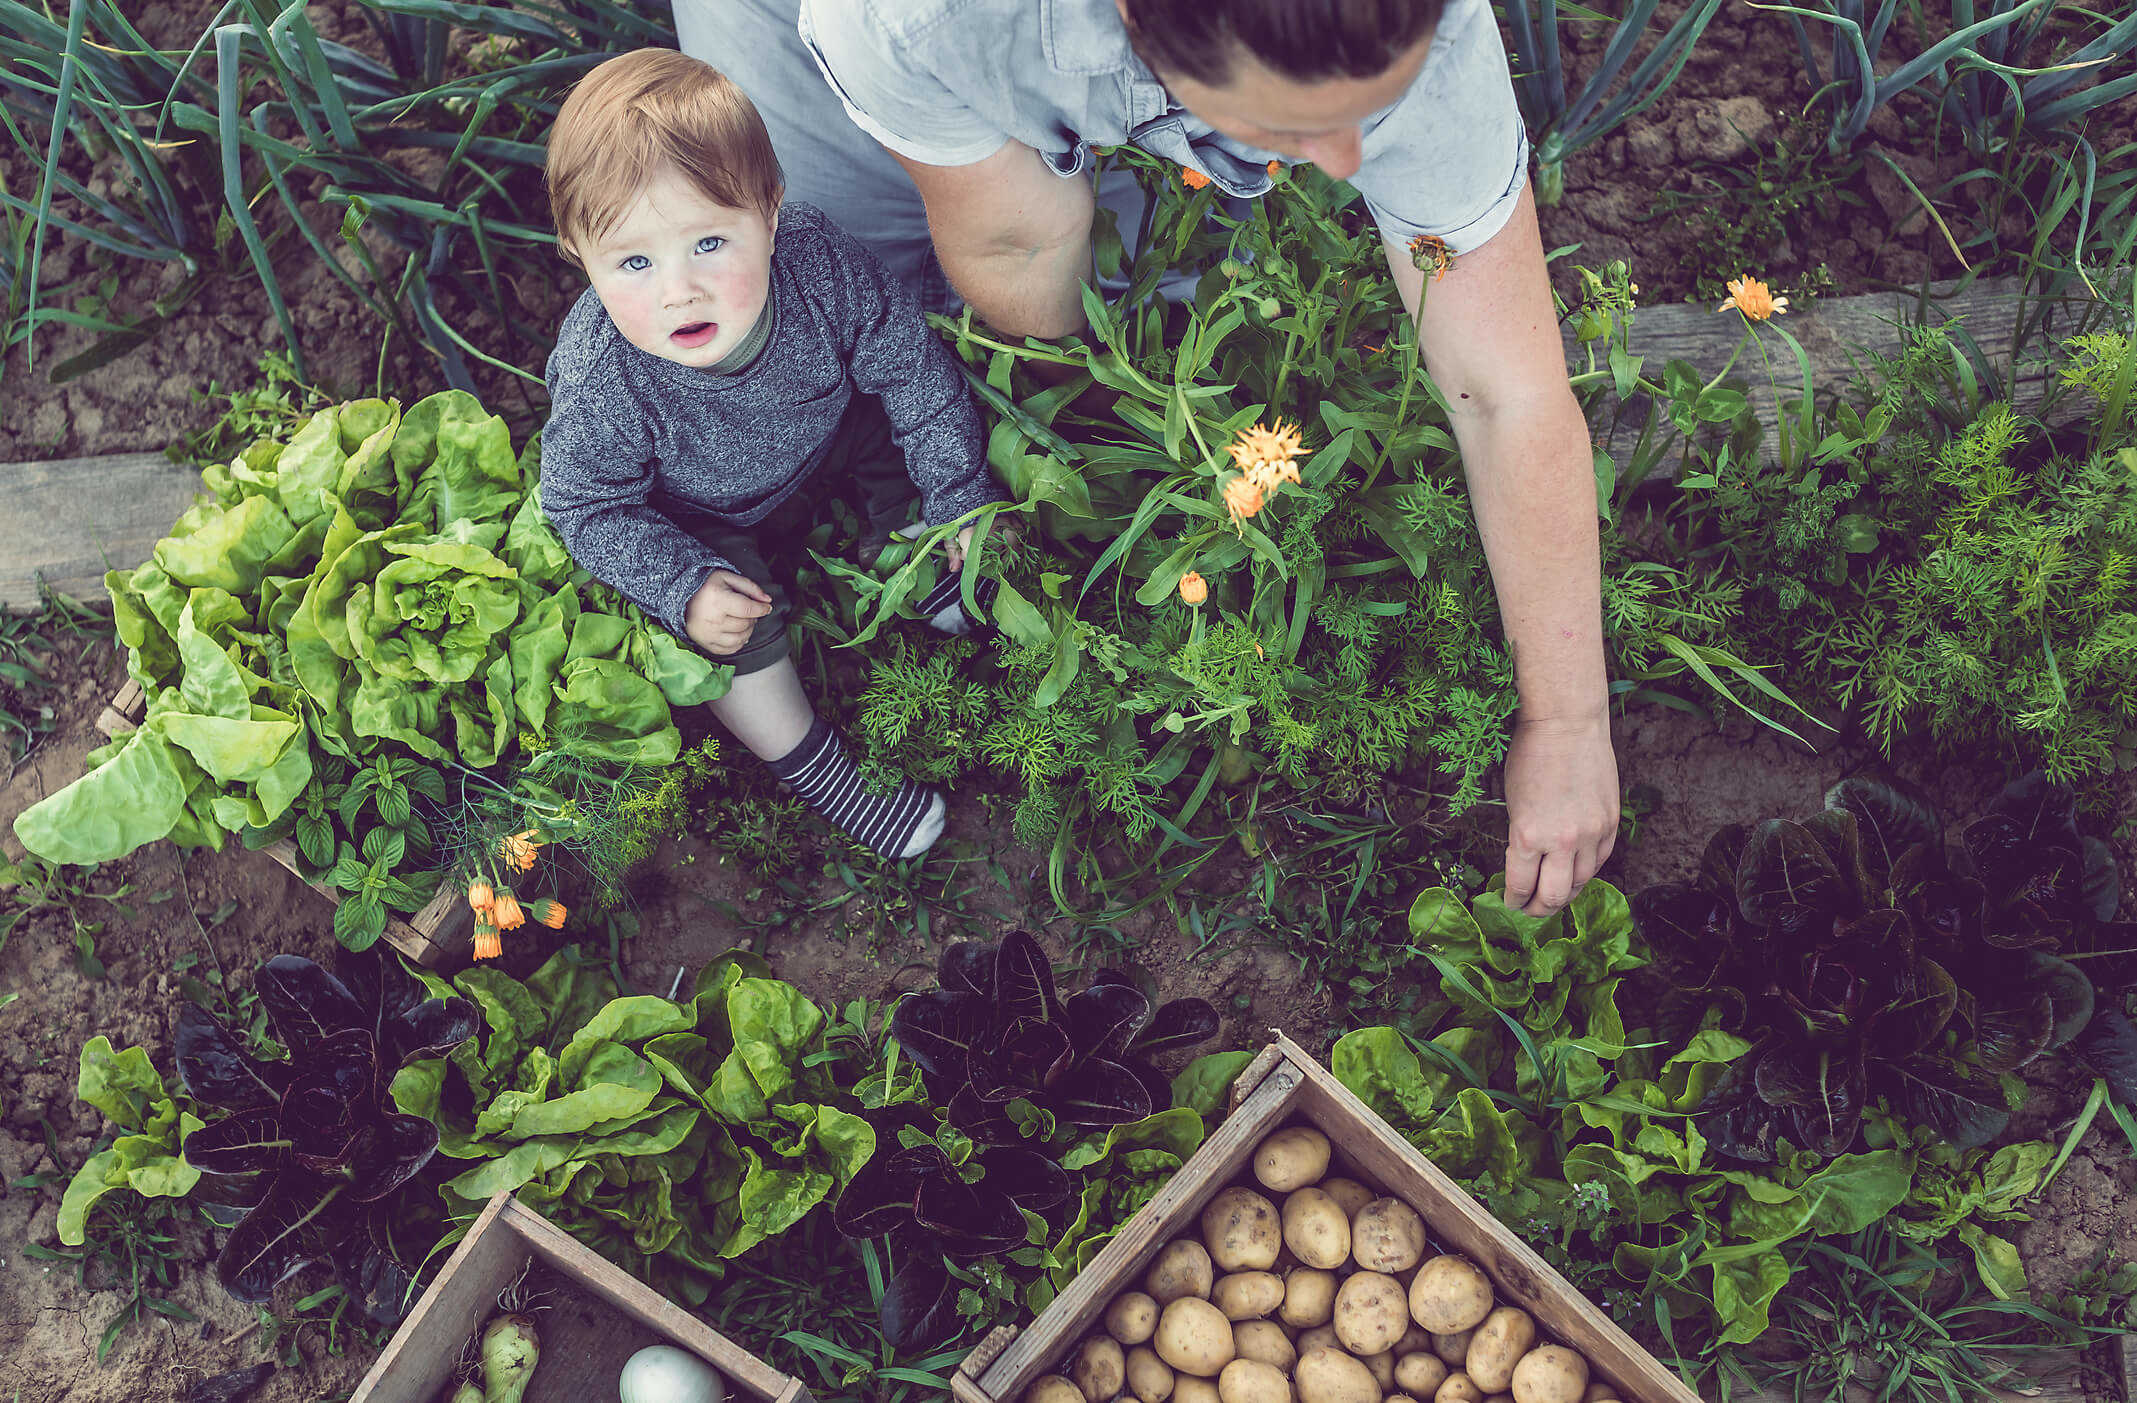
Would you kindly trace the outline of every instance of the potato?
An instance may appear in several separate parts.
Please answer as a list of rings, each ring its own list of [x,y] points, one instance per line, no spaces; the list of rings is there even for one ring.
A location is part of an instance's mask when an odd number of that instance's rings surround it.
[[[1355,1218],[1357,1212],[1377,1197],[1374,1191],[1356,1180],[1339,1176],[1332,1176],[1322,1180],[1317,1186],[1336,1200],[1347,1218]]]
[[[1213,1284],[1211,1301],[1233,1322],[1264,1317],[1281,1306],[1285,1296],[1285,1282],[1272,1273],[1264,1271],[1234,1272],[1220,1278]]]
[[[1162,1403],[1173,1395],[1175,1387],[1174,1371],[1161,1360],[1148,1345],[1138,1345],[1128,1351],[1125,1360],[1125,1375],[1128,1391],[1141,1403]]]
[[[1381,1403],[1383,1393],[1363,1363],[1338,1350],[1324,1347],[1302,1354],[1294,1375],[1300,1403]]]
[[[1220,1397],[1215,1381],[1188,1375],[1178,1375],[1171,1403],[1220,1403]]]
[[[1234,1324],[1235,1357],[1268,1364],[1288,1375],[1296,1364],[1297,1349],[1278,1323],[1265,1320],[1252,1320]]]
[[[1156,1327],[1158,1304],[1151,1296],[1139,1291],[1129,1291],[1118,1296],[1108,1308],[1104,1318],[1105,1328],[1110,1335],[1124,1346],[1144,1344],[1150,1339]]]
[[[1395,1384],[1406,1393],[1418,1398],[1431,1398],[1451,1371],[1445,1362],[1429,1352],[1398,1353],[1395,1369]]]
[[[1526,1352],[1513,1367],[1511,1378],[1511,1390],[1516,1403],[1580,1403],[1589,1379],[1589,1365],[1583,1356],[1565,1346],[1545,1345]]]
[[[1407,1204],[1390,1196],[1374,1200],[1352,1214],[1351,1241],[1353,1260],[1364,1270],[1392,1274],[1417,1266],[1423,1257],[1426,1239],[1423,1219]]]
[[[1360,1356],[1389,1353],[1411,1324],[1403,1289],[1393,1277],[1369,1271],[1360,1271],[1343,1281],[1336,1295],[1332,1320],[1338,1340],[1347,1351]]]
[[[1200,1215],[1202,1237],[1217,1268],[1222,1271],[1266,1270],[1274,1264],[1283,1243],[1277,1207],[1267,1198],[1246,1188],[1226,1188],[1216,1195]]]
[[[1614,1385],[1601,1378],[1591,1377],[1582,1396],[1581,1403],[1620,1403],[1618,1391]]]
[[[1236,1359],[1225,1366],[1219,1377],[1218,1386],[1221,1403],[1292,1403],[1292,1388],[1289,1380],[1283,1372],[1267,1364],[1252,1360]]]
[[[1264,1187],[1280,1193],[1287,1193],[1319,1182],[1326,1173],[1331,1155],[1330,1143],[1325,1135],[1310,1127],[1298,1126],[1279,1131],[1262,1142],[1254,1156],[1254,1174]]]
[[[1231,1324],[1215,1306],[1195,1296],[1175,1299],[1164,1308],[1155,1336],[1155,1351],[1162,1360],[1177,1371],[1212,1379],[1235,1357]]]
[[[1436,1334],[1460,1332],[1479,1326],[1491,1312],[1493,1299],[1490,1281],[1472,1262],[1452,1254],[1435,1257],[1424,1263],[1410,1285],[1410,1312],[1419,1325]]]
[[[1211,1259],[1203,1244],[1189,1239],[1179,1239],[1167,1245],[1156,1257],[1146,1277],[1146,1288],[1157,1306],[1161,1308],[1182,1297],[1208,1298],[1214,1275]]]
[[[1059,1375],[1046,1375],[1035,1381],[1026,1391],[1023,1397],[1025,1403],[1087,1403],[1076,1385],[1067,1378]]]
[[[1513,1395],[1508,1392],[1490,1395],[1485,1399],[1483,1403],[1513,1403]]]
[[[1449,1374],[1434,1394],[1434,1403],[1482,1403],[1483,1393],[1465,1372],[1456,1371]]]
[[[1489,1395],[1508,1391],[1517,1361],[1531,1349],[1536,1336],[1534,1320],[1527,1312],[1514,1307],[1500,1307],[1491,1311],[1472,1337],[1463,1368],[1477,1386]],[[1577,1395],[1563,1403],[1578,1403]]]
[[[1384,1403],[1418,1403],[1415,1399],[1406,1394],[1391,1394],[1384,1399]]]
[[[1339,1282],[1332,1272],[1310,1268],[1300,1268],[1292,1272],[1285,1282],[1285,1297],[1279,1309],[1279,1318],[1289,1324],[1301,1327],[1324,1326],[1331,1320]]]
[[[1341,1349],[1332,1326],[1324,1324],[1305,1331],[1299,1337],[1295,1343],[1296,1353],[1300,1358],[1318,1348]]]
[[[1334,1269],[1346,1264],[1350,1255],[1350,1224],[1334,1200],[1317,1188],[1303,1188],[1285,1198],[1282,1214],[1283,1240],[1299,1260],[1307,1266],[1320,1269]]]
[[[1430,1337],[1432,1351],[1453,1369],[1460,1370],[1466,1360],[1467,1349],[1474,1330],[1471,1328],[1456,1332],[1433,1332]]]
[[[1068,1375],[1087,1400],[1103,1400],[1108,1403],[1119,1396],[1125,1385],[1125,1360],[1121,1344],[1107,1336],[1093,1336],[1084,1342],[1074,1357]]]
[[[1389,1351],[1359,1356],[1359,1361],[1366,1366],[1381,1391],[1386,1392],[1394,1387],[1394,1357]]]

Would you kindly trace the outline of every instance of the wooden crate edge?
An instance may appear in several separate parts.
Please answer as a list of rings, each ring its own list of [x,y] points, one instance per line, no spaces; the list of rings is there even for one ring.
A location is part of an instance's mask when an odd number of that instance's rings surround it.
[[[424,967],[436,967],[448,954],[446,943],[435,935],[455,912],[456,904],[450,891],[443,887],[420,911],[406,919],[389,915],[382,938]],[[93,723],[107,738],[140,725],[144,708],[144,692],[139,682],[129,678]],[[295,846],[285,839],[259,849],[312,890],[337,906],[343,897],[336,890],[305,878],[295,864]]]

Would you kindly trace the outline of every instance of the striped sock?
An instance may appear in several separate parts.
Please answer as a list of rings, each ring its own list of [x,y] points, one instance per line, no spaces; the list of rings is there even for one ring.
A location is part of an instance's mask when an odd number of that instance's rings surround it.
[[[965,614],[962,606],[961,574],[950,573],[914,607],[915,612],[927,618],[933,628],[952,634],[963,634],[972,630],[975,622]],[[983,611],[990,608],[998,589],[998,582],[992,578],[982,578],[975,583],[975,601]]]
[[[785,756],[766,762],[771,771],[820,815],[863,846],[883,856],[903,860],[923,853],[941,836],[947,807],[940,792],[909,780],[890,795],[874,795],[865,789],[861,774],[828,722],[819,717],[805,738]]]

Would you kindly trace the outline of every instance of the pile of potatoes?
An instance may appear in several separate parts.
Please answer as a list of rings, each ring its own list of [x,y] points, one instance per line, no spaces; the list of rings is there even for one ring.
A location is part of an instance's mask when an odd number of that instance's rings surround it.
[[[1082,1341],[1063,1373],[1042,1377],[1025,1392],[1024,1403],[1111,1403],[1126,1396],[1142,1403],[1616,1403],[1617,1392],[1569,1347],[1539,1341],[1535,1321],[1518,1307],[1496,1304],[1488,1277],[1465,1257],[1429,1253],[1424,1221],[1410,1205],[1345,1177],[1330,1177],[1331,1145],[1319,1130],[1298,1125],[1274,1133],[1257,1148],[1252,1166],[1259,1188],[1237,1185],[1220,1190],[1200,1216],[1202,1240],[1177,1239],[1159,1251],[1141,1289],[1117,1296],[1104,1316],[1104,1332]]]

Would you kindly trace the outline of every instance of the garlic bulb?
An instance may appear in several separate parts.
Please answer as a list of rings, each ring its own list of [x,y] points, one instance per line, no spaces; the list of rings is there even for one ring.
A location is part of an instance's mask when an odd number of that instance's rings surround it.
[[[639,1350],[626,1362],[619,1379],[620,1403],[724,1403],[726,1389],[720,1374],[694,1354],[669,1345],[655,1345]]]

